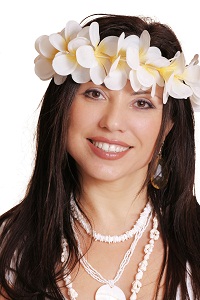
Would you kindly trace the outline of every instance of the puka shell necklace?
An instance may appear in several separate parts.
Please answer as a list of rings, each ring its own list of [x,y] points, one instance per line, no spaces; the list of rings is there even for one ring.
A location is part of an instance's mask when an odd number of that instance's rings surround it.
[[[152,214],[151,212],[146,221],[146,222],[142,228],[141,231],[137,232],[131,245],[127,252],[126,252],[115,277],[113,280],[108,280],[103,277],[100,273],[91,266],[84,256],[83,255],[80,261],[85,270],[88,274],[99,282],[108,286],[112,289],[112,292],[115,285],[115,284],[120,278],[123,273],[125,268],[128,264],[134,251],[137,244],[137,243],[141,237],[148,225],[150,221]],[[80,247],[79,248],[79,253],[82,255]],[[109,289],[107,288],[106,288],[107,290]]]
[[[92,235],[93,239],[96,241],[108,243],[116,243],[123,242],[131,238],[139,231],[140,231],[143,225],[143,222],[145,214],[147,213],[150,208],[150,204],[148,201],[144,209],[140,214],[139,218],[134,225],[130,230],[125,232],[124,234],[111,236],[109,235],[103,235],[99,233],[92,229],[90,225],[87,221],[85,217],[84,217],[73,199],[71,199],[71,207],[73,215],[74,218],[78,221],[81,226],[86,232],[88,235]]]
[[[100,287],[97,291],[95,296],[95,300],[127,300],[122,290],[115,285],[116,281],[118,281],[122,274],[126,265],[129,263],[131,256],[135,248],[136,242],[134,247],[135,238],[129,250],[126,253],[120,265],[119,271],[113,280],[107,280],[102,277],[87,261],[84,257],[81,259],[81,263],[88,274],[95,279],[100,282],[104,284],[104,285]],[[159,238],[158,223],[156,215],[153,219],[153,227],[150,232],[150,239],[148,244],[144,248],[144,256],[143,260],[139,263],[137,273],[132,284],[131,292],[132,292],[130,300],[134,300],[137,299],[137,295],[140,290],[142,286],[141,280],[143,276],[143,274],[146,270],[148,263],[149,257],[153,250],[154,246],[154,242]],[[77,292],[73,289],[70,275],[63,278],[68,289],[69,300],[76,300],[78,296]],[[62,243],[63,250],[61,258],[63,264],[67,256],[67,243],[64,238]],[[146,224],[140,234],[140,238],[147,227],[151,218],[152,212],[147,220]],[[80,254],[82,254],[79,241],[77,239],[79,246],[79,250]]]

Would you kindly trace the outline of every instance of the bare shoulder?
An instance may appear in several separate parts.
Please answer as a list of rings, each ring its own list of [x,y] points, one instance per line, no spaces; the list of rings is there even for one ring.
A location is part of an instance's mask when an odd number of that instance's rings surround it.
[[[1,294],[0,296],[0,300],[3,300],[7,299],[8,300],[8,298],[4,298]]]
[[[8,300],[9,298],[3,289],[0,290],[1,294],[0,294],[0,300]],[[2,294],[4,294],[2,295]],[[3,296],[4,295],[4,296]],[[5,297],[6,297],[6,298]]]

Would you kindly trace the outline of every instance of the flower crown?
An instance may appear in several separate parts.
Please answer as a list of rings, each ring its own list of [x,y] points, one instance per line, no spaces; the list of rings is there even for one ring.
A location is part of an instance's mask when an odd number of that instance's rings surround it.
[[[88,26],[82,28],[76,21],[69,21],[64,29],[59,33],[54,33],[49,36],[45,35],[39,37],[35,43],[35,48],[39,54],[34,61],[35,65],[35,73],[43,80],[47,80],[53,77],[56,84],[59,85],[63,83],[68,75],[71,74],[73,80],[78,83],[85,83],[91,81],[98,85],[104,83],[106,87],[112,90],[119,90],[124,87],[128,79],[134,91],[151,89],[152,97],[155,93],[156,85],[164,87],[163,98],[163,103],[166,103],[169,95],[177,99],[181,99],[190,97],[194,110],[200,110],[200,67],[198,64],[198,55],[195,55],[190,64],[186,66],[183,52],[178,51],[173,58],[169,59],[163,57],[159,48],[150,46],[150,36],[147,30],[143,31],[140,37],[133,35],[126,37],[124,31],[119,37],[115,36],[109,36],[100,41],[99,26],[98,22],[93,22]]]

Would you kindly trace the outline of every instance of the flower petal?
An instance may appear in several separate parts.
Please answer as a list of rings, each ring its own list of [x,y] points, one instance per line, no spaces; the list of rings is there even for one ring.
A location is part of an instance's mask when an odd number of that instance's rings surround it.
[[[110,36],[105,38],[99,43],[98,50],[98,52],[101,53],[103,53],[111,57],[115,55],[116,55],[117,51],[118,39],[118,37],[114,36]]]
[[[111,73],[115,71],[117,68],[120,60],[120,56],[118,57],[117,58],[113,63],[111,66],[109,73],[110,76],[111,74]]]
[[[125,38],[125,34],[123,31],[122,33],[119,37],[118,42],[117,52],[118,54],[120,50],[123,46]]]
[[[184,72],[185,68],[185,58],[183,53],[177,52],[174,58],[174,60],[172,60],[171,65],[171,66],[174,70],[174,74],[182,74]]]
[[[53,76],[55,72],[52,67],[52,61],[44,57],[38,56],[35,60],[35,72],[38,77],[42,80],[49,80]]]
[[[149,72],[144,68],[140,66],[139,68],[138,66],[137,72],[137,76],[138,80],[141,84],[142,86],[147,87],[151,87],[154,83],[155,81],[156,83],[156,72],[159,73],[155,70],[151,70],[151,72]]]
[[[96,66],[97,64],[98,63],[94,54],[94,50],[93,50],[92,46],[86,45],[85,46],[81,46],[77,49],[76,53],[76,57],[79,64],[84,67],[86,68],[90,68]]]
[[[51,34],[49,37],[49,40],[52,45],[59,51],[63,51],[63,52],[67,50],[66,47],[66,43],[64,39],[60,34],[54,33],[55,34]]]
[[[146,30],[144,30],[141,35],[139,41],[139,46],[141,54],[141,56],[144,55],[150,46],[150,36],[148,31]]]
[[[127,49],[129,47],[137,47],[135,48],[139,49],[139,37],[135,35],[132,35],[128,36],[124,39],[122,47],[125,49]]]
[[[75,22],[77,21],[70,20],[72,21],[68,21],[65,28],[65,38],[67,42],[72,39],[76,37],[78,33],[82,30],[82,28],[79,23]]]
[[[44,39],[42,38],[47,37],[47,35],[43,35],[39,37],[38,37],[35,42],[35,48],[38,53],[41,54],[39,46],[41,39]]]
[[[139,44],[138,46],[133,48],[134,47],[129,47],[127,48],[126,57],[127,62],[131,69],[135,70],[139,67],[140,63],[139,54]]]
[[[156,47],[150,47],[147,52],[146,55],[146,64],[149,64],[154,66],[158,68],[169,66],[170,63],[168,59],[164,57],[162,57],[160,49],[159,49]]]
[[[88,39],[89,40],[90,39],[89,34],[89,26],[85,26],[87,27],[82,28],[80,32],[78,32],[77,37],[84,37]]]
[[[184,80],[187,84],[191,85],[195,85],[200,86],[200,66],[198,65],[190,65],[185,68],[184,76]]]
[[[127,76],[126,72],[118,69],[115,70],[115,71],[106,76],[106,79],[105,77],[104,82],[105,86],[111,90],[121,90],[126,84],[127,80]]]
[[[68,48],[69,52],[75,52],[80,46],[87,45],[90,43],[89,40],[83,37],[80,37],[76,38],[72,40],[68,43]]]
[[[99,24],[96,22],[92,22],[90,26],[89,31],[90,38],[92,45],[96,48],[100,41],[99,30]]]
[[[166,87],[170,96],[171,96],[178,99],[184,98],[185,99],[191,96],[192,95],[192,91],[190,87],[186,85],[180,80],[175,77],[171,76],[168,82],[166,83]]]
[[[90,81],[90,69],[82,68],[81,66],[77,65],[76,69],[74,70],[72,74],[72,78],[75,82],[80,83],[85,83]]]
[[[166,104],[168,100],[169,95],[166,85],[164,86],[163,95],[163,104]]]
[[[133,90],[136,92],[140,90],[141,86],[140,82],[138,81],[137,74],[135,70],[131,70],[129,74],[130,83]]]
[[[61,35],[57,33],[54,33],[50,35],[49,38],[50,43],[59,51],[63,51],[63,52],[67,50],[66,47],[66,43],[64,39]]]
[[[67,77],[68,76],[62,76],[55,73],[54,76],[54,81],[56,85],[60,85],[63,84]]]
[[[40,37],[36,40],[36,51],[38,48],[38,52],[47,58],[52,58],[53,60],[53,58],[56,54],[58,51],[53,46],[50,42],[49,40],[49,36],[45,35],[44,35]]]
[[[94,84],[95,83],[97,85],[101,85],[103,82],[106,76],[106,73],[104,67],[101,65],[99,64],[93,68],[90,69],[90,77]]]
[[[200,98],[200,86],[191,86],[191,88],[193,92],[196,97]]]
[[[158,57],[161,57],[161,52],[159,48],[152,46],[153,47],[149,47],[149,50],[148,48],[147,53],[148,59],[154,59]]]
[[[195,54],[189,65],[197,65],[199,62],[199,55],[197,54]]]
[[[52,63],[53,68],[57,74],[64,76],[71,74],[75,69],[77,65],[77,63],[75,59],[71,56],[64,53],[59,52],[55,57]]]
[[[200,112],[200,98],[195,96],[194,94],[190,97],[191,103],[195,112]]]

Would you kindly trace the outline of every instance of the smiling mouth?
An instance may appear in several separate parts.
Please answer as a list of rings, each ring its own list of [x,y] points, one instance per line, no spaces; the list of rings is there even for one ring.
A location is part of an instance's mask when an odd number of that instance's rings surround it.
[[[103,142],[98,141],[94,141],[90,139],[88,140],[96,147],[103,150],[103,151],[108,152],[117,153],[124,152],[134,147],[129,146],[131,147],[126,147],[114,144],[111,144]]]

